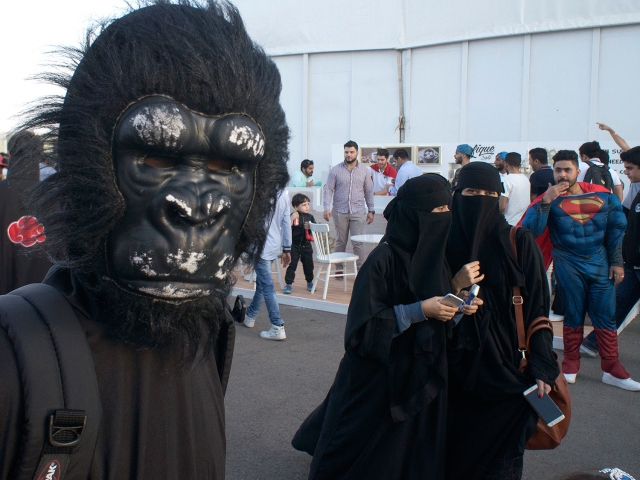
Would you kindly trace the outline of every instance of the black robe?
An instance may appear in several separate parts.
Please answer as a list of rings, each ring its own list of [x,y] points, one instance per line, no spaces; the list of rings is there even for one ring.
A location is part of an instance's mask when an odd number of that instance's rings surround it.
[[[27,214],[23,202],[23,196],[27,190],[38,182],[39,171],[37,160],[34,164],[32,170],[19,177],[15,174],[15,157],[11,165],[7,179],[0,182],[0,295],[31,283],[38,283],[43,280],[51,266],[51,262],[41,254],[37,254],[22,246],[11,242],[7,233],[8,226]]]
[[[188,367],[178,368],[181,356],[172,350],[137,349],[112,341],[92,312],[95,307],[88,298],[79,282],[66,270],[59,270],[45,280],[63,292],[78,315],[90,346],[96,371],[103,413],[89,479],[217,479],[222,480],[225,476],[225,436],[224,395],[229,369],[225,368],[221,379],[215,354],[204,362],[197,361]],[[24,417],[23,396],[20,377],[13,348],[5,330],[0,328],[0,478],[8,478],[20,448]],[[230,366],[234,330],[232,318],[228,314],[227,323],[231,322],[228,339],[230,343],[225,357]]]
[[[386,243],[381,243],[370,255],[357,276],[348,313],[345,340],[346,350],[332,387],[323,403],[303,422],[292,442],[293,447],[313,455],[309,479],[322,479],[443,479],[446,418],[446,380],[445,324],[436,320],[427,320],[413,324],[399,336],[393,337],[397,324],[393,305],[410,304],[419,300],[409,289],[407,265]]]
[[[559,374],[559,367],[552,349],[552,334],[546,330],[537,332],[533,335],[528,369],[523,373],[519,372],[520,353],[518,349],[516,326],[511,299],[513,294],[509,278],[504,273],[500,278],[500,264],[508,256],[496,254],[494,262],[499,263],[491,268],[493,279],[485,278],[480,284],[480,296],[485,303],[474,316],[464,317],[453,331],[449,352],[449,400],[447,438],[447,479],[471,480],[485,478],[508,479],[521,477],[525,445],[534,430],[539,418],[522,395],[525,390],[535,384],[536,377],[552,385]],[[536,317],[549,315],[548,283],[541,254],[532,234],[522,227],[517,233],[516,242],[518,250],[517,264],[523,275],[522,289],[525,329]],[[491,247],[494,251],[506,248],[512,250],[508,242],[508,226],[500,232],[503,238],[499,242],[496,238]]]

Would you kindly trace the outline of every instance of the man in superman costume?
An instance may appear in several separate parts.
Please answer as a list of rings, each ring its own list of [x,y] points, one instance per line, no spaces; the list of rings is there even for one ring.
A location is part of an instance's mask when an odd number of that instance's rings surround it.
[[[538,240],[543,252],[548,250],[547,242],[551,242],[555,273],[563,287],[561,293],[566,306],[563,331],[564,351],[562,370],[568,383],[575,383],[580,364],[580,347],[583,337],[584,313],[589,312],[596,334],[603,373],[602,382],[627,390],[640,391],[640,383],[633,381],[619,361],[617,335],[614,317],[615,307],[615,294],[614,285],[622,281],[624,274],[622,266],[622,239],[627,224],[620,202],[604,187],[577,181],[579,166],[577,153],[569,150],[561,150],[553,157],[555,184],[529,206],[521,224],[530,230]]]

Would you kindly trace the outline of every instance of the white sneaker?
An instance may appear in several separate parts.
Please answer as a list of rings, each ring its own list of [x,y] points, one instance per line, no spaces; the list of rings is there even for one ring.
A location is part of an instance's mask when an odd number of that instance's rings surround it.
[[[273,340],[282,340],[286,339],[285,331],[284,326],[277,326],[272,324],[270,330],[261,332],[260,336],[263,338]]]
[[[245,318],[243,322],[244,325],[249,328],[253,328],[255,323],[256,317],[251,317],[245,314]]]
[[[576,381],[577,373],[573,374],[571,374],[563,373],[564,376],[568,384],[574,384]]]
[[[640,391],[640,382],[634,381],[630,378],[624,379],[620,379],[608,373],[604,372],[603,371],[602,382],[606,384],[630,391]]]

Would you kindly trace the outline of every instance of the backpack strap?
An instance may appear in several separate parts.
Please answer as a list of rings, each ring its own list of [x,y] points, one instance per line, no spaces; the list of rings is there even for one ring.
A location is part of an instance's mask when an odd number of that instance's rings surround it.
[[[25,425],[20,460],[14,471],[16,478],[28,480],[37,480],[51,474],[50,478],[63,479],[87,478],[95,449],[101,417],[101,404],[91,351],[85,334],[72,307],[62,294],[53,287],[45,284],[32,284],[14,291],[0,299],[0,322],[12,341],[21,377],[25,406]]]

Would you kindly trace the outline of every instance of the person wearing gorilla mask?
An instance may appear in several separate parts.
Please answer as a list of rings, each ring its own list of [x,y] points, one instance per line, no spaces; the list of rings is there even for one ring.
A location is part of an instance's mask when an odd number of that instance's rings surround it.
[[[550,299],[546,274],[541,254],[531,233],[522,227],[516,232],[517,259],[510,241],[510,227],[499,209],[499,194],[503,189],[498,171],[490,164],[475,162],[461,168],[452,207],[452,224],[445,255],[453,272],[458,272],[452,281],[455,290],[477,283],[480,287],[479,297],[485,302],[475,315],[463,317],[453,330],[449,348],[449,389],[446,478],[471,480],[489,478],[518,479],[522,476],[523,456],[526,442],[535,429],[539,417],[523,396],[523,392],[536,383],[540,392],[549,391],[559,373],[559,366],[552,350],[552,334],[547,330],[539,330],[532,335],[528,366],[524,373],[519,371],[520,358],[513,303],[513,286],[521,286],[525,330],[535,318],[548,316]]]
[[[278,191],[286,187],[289,131],[279,101],[281,82],[277,67],[248,36],[238,11],[228,3],[156,1],[88,34],[89,43],[81,50],[66,50],[72,75],[52,74],[46,78],[66,88],[66,96],[58,101],[48,99],[24,126],[46,129],[59,171],[37,187],[29,210],[44,227],[41,244],[56,262],[39,290],[47,294],[23,300],[19,291],[0,297],[0,478],[32,478],[40,450],[32,457],[25,456],[23,432],[38,434],[46,419],[31,416],[29,391],[21,382],[36,381],[18,374],[22,341],[7,322],[13,311],[38,311],[43,317],[63,315],[47,300],[63,302],[72,317],[62,320],[79,322],[88,343],[102,411],[98,429],[95,416],[86,415],[86,429],[96,428],[97,441],[87,460],[71,456],[70,464],[50,464],[80,478],[79,462],[86,462],[87,478],[160,478],[221,479],[225,476],[224,394],[230,370],[235,329],[226,301],[233,282],[231,271],[241,253],[257,259],[266,238],[264,219],[270,215]],[[54,444],[49,423],[49,443]]]
[[[385,237],[367,258],[356,279],[347,317],[345,336],[345,352],[332,387],[323,403],[305,420],[292,441],[294,448],[313,455],[309,479],[444,479],[447,389],[446,338],[451,319],[458,310],[438,302],[451,290],[449,269],[444,257],[445,243],[451,221],[449,182],[438,174],[427,174],[408,180],[385,209],[384,215],[388,222]],[[472,315],[482,302],[475,299],[464,311]]]

